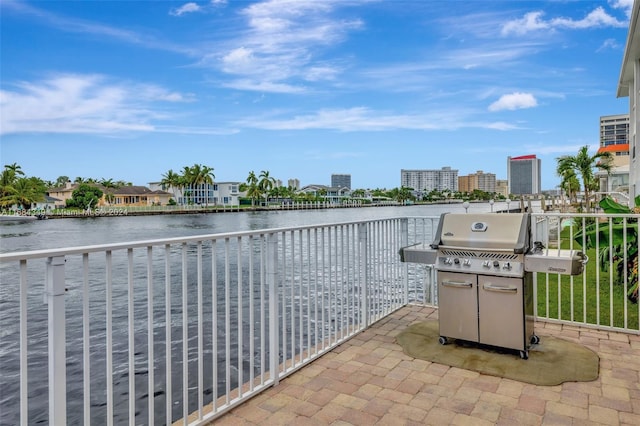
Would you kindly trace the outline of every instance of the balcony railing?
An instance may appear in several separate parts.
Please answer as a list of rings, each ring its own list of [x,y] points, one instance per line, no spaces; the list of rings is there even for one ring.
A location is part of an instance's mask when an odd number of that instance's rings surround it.
[[[190,237],[17,253],[0,254],[0,324],[0,424],[50,423],[151,424],[157,423],[202,424],[212,420],[295,371],[407,303],[437,305],[435,271],[431,266],[400,263],[397,249],[415,242],[431,241],[439,218],[424,218],[400,218]],[[612,266],[604,273],[592,258],[584,276],[571,277],[537,274],[537,316],[543,320],[570,321],[638,333],[638,306],[626,298],[634,277],[624,272],[620,282]],[[594,221],[610,231],[596,234],[595,248],[612,247],[616,241],[601,238],[620,228],[624,242],[637,241],[637,216],[543,215],[533,215],[532,235],[548,247],[579,244],[574,240],[580,226]]]

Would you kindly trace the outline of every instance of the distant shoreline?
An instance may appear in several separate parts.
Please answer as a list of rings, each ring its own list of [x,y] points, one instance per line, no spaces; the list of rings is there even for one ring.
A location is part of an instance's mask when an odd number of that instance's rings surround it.
[[[464,203],[458,199],[445,201],[412,203],[410,204],[371,204],[349,205],[314,205],[310,204],[300,205],[269,206],[228,207],[221,208],[216,206],[208,207],[196,207],[169,209],[123,208],[118,208],[106,207],[95,209],[91,209],[76,211],[56,211],[49,213],[41,211],[36,211],[26,214],[11,214],[19,217],[26,216],[38,216],[40,220],[75,218],[93,218],[102,217],[135,216],[176,215],[199,214],[207,214],[274,211],[294,211],[357,208],[400,207],[458,204]],[[470,203],[484,203],[487,201],[474,201]],[[8,215],[4,211],[3,215]]]

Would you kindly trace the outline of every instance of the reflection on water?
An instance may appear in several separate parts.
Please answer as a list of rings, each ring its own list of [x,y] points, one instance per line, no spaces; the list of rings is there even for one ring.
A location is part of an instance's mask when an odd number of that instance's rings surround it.
[[[337,209],[311,211],[240,212],[213,214],[141,216],[58,219],[6,225],[0,224],[0,251],[4,252],[90,245],[152,239],[214,234],[272,228],[278,228],[412,216],[437,216],[446,211],[463,211],[460,205],[426,206]],[[0,424],[9,424],[18,419],[17,388],[19,384],[19,366],[17,359],[19,330],[16,323],[18,300],[18,281],[7,272],[10,265],[0,264],[0,326],[3,331],[0,343]],[[42,377],[46,377],[46,330],[47,314],[42,302],[44,269],[29,275],[29,299],[37,308],[29,313],[30,347],[43,347],[38,342],[45,342],[43,350],[30,360],[28,379],[30,390],[43,393],[40,407],[33,407],[32,422],[46,421],[46,382],[44,389]],[[100,273],[100,267],[90,267],[92,317],[91,328],[92,363],[104,364],[106,345],[104,272]],[[146,390],[147,373],[145,363],[137,361],[146,359],[146,318],[148,310],[146,303],[146,285],[143,281],[134,291],[141,297],[136,296],[134,308],[136,323],[136,389],[142,391],[135,399],[143,414],[148,394]],[[82,324],[82,269],[78,259],[70,260],[65,267],[69,290],[67,298],[67,342],[81,342]],[[127,338],[125,334],[127,319],[127,287],[118,287],[116,278],[127,271],[113,269],[114,334],[113,357],[116,364],[125,365],[128,354]],[[82,344],[68,345],[68,387],[70,400],[82,402]],[[92,415],[103,416],[106,391],[104,369],[97,368],[92,374]],[[154,343],[158,354],[164,346],[163,294],[161,290],[154,298],[161,306],[153,308],[154,322],[159,321],[154,331]],[[129,375],[126,371],[114,371],[114,392],[126,394]],[[174,318],[172,346],[177,354],[181,353],[181,327],[179,319]],[[193,339],[197,312],[189,312],[189,342]],[[172,374],[179,376],[182,372],[181,356],[176,356],[171,362],[176,364]],[[171,296],[180,313],[181,295],[178,285]],[[489,212],[489,205],[472,205],[469,212]],[[203,314],[207,324],[211,324],[211,306],[207,305]],[[333,276],[333,271],[315,271],[314,277]],[[225,322],[221,304],[218,308],[219,320],[215,322],[220,326]],[[157,366],[156,379],[161,380],[164,367],[161,363]],[[145,265],[147,255],[143,253],[133,261]],[[171,271],[176,281],[180,282],[180,271],[176,269]],[[190,311],[195,307],[191,291],[188,295]],[[77,420],[81,414],[76,409],[68,414]],[[194,349],[190,343],[188,359],[194,359]],[[123,413],[116,413],[116,419],[126,419],[126,408]],[[172,247],[171,256],[180,256],[180,251]],[[227,333],[225,329],[218,331],[218,340]],[[190,246],[188,253],[191,264],[194,249]],[[154,276],[159,282],[163,282],[162,272]],[[347,311],[340,314],[348,318],[355,313]],[[206,341],[214,331],[205,329]],[[294,297],[287,306],[287,310],[294,307]],[[219,366],[218,375],[224,374],[224,366]],[[236,269],[233,258],[230,263],[231,271]],[[204,300],[210,300],[211,295],[205,291]],[[337,306],[327,306],[327,310],[337,310]],[[250,358],[253,354],[245,353],[242,358]],[[323,297],[322,291],[312,297]],[[344,294],[348,301],[354,295]],[[235,359],[230,368],[237,368]],[[243,275],[242,282],[248,282],[248,278]],[[212,393],[213,382],[207,391]],[[206,269],[203,276],[211,276]],[[114,253],[114,258],[125,253]],[[220,263],[218,273],[224,269]],[[189,277],[188,281],[193,282],[196,278]],[[124,261],[113,264],[125,265]],[[334,295],[332,300],[341,300]],[[181,392],[177,387],[172,392]],[[212,248],[205,247],[205,253]],[[205,268],[211,262],[204,262]]]
[[[154,239],[276,228],[378,219],[394,217],[419,216],[438,216],[444,212],[465,212],[461,204],[446,204],[440,205],[393,207],[378,207],[339,209],[283,211],[233,212],[220,213],[137,216],[87,217],[25,222],[21,223],[0,222],[0,252],[10,252],[91,245]],[[479,203],[469,206],[469,213],[478,213],[491,211],[489,204]],[[506,209],[506,203],[495,203],[494,210]]]

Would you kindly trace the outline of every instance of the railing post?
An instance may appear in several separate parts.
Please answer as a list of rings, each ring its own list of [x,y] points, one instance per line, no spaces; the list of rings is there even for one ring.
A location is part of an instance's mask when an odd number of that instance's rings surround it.
[[[67,424],[66,407],[66,346],[65,289],[65,256],[57,256],[47,258],[46,269],[45,298],[48,305],[48,368],[49,390],[49,425],[62,425]]]
[[[360,223],[358,226],[358,234],[360,262],[360,277],[361,299],[361,321],[363,328],[367,328],[369,324],[368,283],[369,268],[368,259],[368,242],[367,223]]]
[[[274,386],[279,383],[279,328],[278,315],[279,311],[278,302],[279,300],[276,283],[277,279],[277,256],[278,242],[276,234],[272,233],[266,235],[267,247],[267,258],[266,262],[268,291],[269,297],[269,344],[270,348],[269,355],[270,359],[269,361],[271,374]]]
[[[400,247],[406,247],[408,244],[408,218],[402,218],[400,222]],[[406,305],[409,303],[408,296],[408,289],[409,284],[408,275],[408,264],[404,262],[403,267],[404,299],[403,304]]]

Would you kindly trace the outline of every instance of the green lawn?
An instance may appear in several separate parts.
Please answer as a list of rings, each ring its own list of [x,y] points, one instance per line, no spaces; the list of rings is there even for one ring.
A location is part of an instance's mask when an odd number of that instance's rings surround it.
[[[627,328],[635,330],[639,329],[640,306],[627,299],[627,292],[623,283],[611,269],[604,271],[599,268],[596,249],[590,249],[585,252],[590,257],[583,274],[574,277],[537,273],[537,312],[538,316],[614,327]],[[561,244],[563,248],[569,248],[568,231],[565,229],[562,234],[563,239]]]

